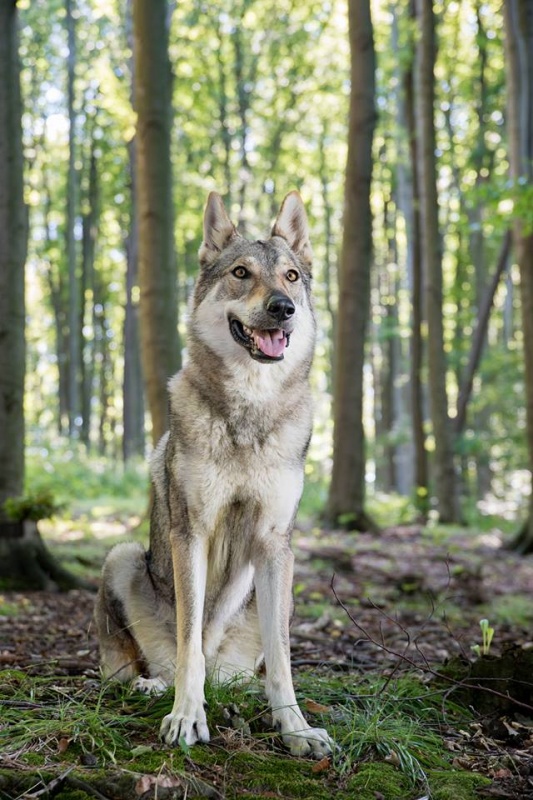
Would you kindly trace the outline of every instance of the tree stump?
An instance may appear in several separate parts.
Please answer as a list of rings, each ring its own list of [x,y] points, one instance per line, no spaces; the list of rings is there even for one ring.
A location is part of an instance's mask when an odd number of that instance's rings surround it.
[[[75,588],[95,588],[62,567],[51,554],[47,548],[39,532],[37,522],[28,520],[18,522],[0,521],[0,590],[35,590],[64,591]]]

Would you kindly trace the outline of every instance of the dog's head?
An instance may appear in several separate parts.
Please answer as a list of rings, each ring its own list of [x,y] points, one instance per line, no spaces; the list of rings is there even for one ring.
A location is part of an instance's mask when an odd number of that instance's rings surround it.
[[[204,217],[204,239],[199,252],[200,272],[193,299],[192,333],[223,359],[251,359],[264,363],[275,363],[283,360],[291,338],[306,337],[311,348],[314,337],[314,324],[310,297],[312,256],[306,213],[299,194],[294,191],[286,195],[268,240],[250,241],[240,235],[226,213],[221,197],[214,192],[209,195]]]

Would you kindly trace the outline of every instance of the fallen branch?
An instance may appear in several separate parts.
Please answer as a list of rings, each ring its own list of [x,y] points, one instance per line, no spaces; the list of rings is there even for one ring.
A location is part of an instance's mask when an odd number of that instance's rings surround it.
[[[393,674],[395,674],[403,661],[415,669],[426,673],[451,684],[451,688],[476,689],[503,699],[529,712],[533,712],[533,706],[518,700],[509,695],[486,686],[471,682],[467,679],[459,681],[431,667],[417,646],[417,650],[424,659],[424,664],[417,663],[406,654],[411,642],[410,634],[398,621],[393,619],[372,603],[375,608],[404,632],[408,638],[408,643],[404,649],[403,653],[399,653],[386,645],[382,634],[382,642],[377,641],[367,630],[356,621],[350,611],[338,596],[334,586],[336,574],[333,574],[330,585],[333,594],[337,602],[357,629],[366,639],[385,652],[398,660],[398,664],[394,667]],[[390,677],[386,684],[390,683]]]

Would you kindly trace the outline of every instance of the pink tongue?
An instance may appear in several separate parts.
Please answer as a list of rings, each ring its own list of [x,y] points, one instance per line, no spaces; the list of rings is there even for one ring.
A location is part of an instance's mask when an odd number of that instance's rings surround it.
[[[283,354],[285,349],[287,340],[284,331],[277,329],[279,330],[261,331],[254,331],[254,337],[257,347],[266,355],[270,357],[278,357]]]

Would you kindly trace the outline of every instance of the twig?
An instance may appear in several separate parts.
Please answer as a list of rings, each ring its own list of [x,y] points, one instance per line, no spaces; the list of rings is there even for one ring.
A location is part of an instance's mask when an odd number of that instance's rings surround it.
[[[74,766],[70,766],[67,770],[57,777],[52,780],[41,789],[30,793],[25,793],[17,798],[17,800],[33,800],[44,795],[48,795],[52,796],[62,789],[62,787],[69,774],[74,768]]]
[[[533,712],[533,706],[522,702],[508,695],[478,683],[470,683],[467,679],[459,681],[430,667],[427,663],[423,666],[417,663],[411,658],[406,655],[406,650],[401,654],[382,643],[378,641],[372,636],[356,621],[347,607],[339,597],[334,587],[335,573],[330,581],[330,587],[337,602],[357,629],[371,642],[385,652],[397,659],[405,662],[417,670],[421,670],[441,680],[446,681],[451,684],[450,690],[454,688],[465,688],[478,689],[503,699],[530,712]],[[402,629],[402,627],[397,621],[395,624]],[[382,613],[382,609],[377,609]]]

